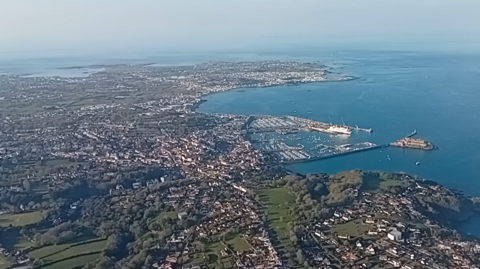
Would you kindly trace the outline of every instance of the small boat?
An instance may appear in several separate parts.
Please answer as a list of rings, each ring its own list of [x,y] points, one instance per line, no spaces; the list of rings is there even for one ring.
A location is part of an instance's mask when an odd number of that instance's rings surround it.
[[[387,155],[387,158],[390,162],[391,160],[391,159],[389,155]]]
[[[420,162],[418,161],[414,164],[418,166],[419,164],[420,166]]]

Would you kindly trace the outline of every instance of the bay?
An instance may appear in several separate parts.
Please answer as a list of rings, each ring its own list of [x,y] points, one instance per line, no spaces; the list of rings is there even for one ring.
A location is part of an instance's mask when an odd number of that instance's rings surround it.
[[[406,173],[434,180],[445,186],[459,190],[468,195],[480,196],[480,70],[479,66],[480,54],[432,54],[409,52],[361,51],[348,51],[329,54],[302,54],[301,60],[317,61],[332,67],[335,73],[359,76],[357,80],[342,82],[326,82],[288,86],[241,89],[205,96],[206,102],[201,104],[198,111],[207,113],[287,115],[292,115],[325,122],[331,121],[339,124],[343,121],[348,125],[374,129],[373,133],[354,132],[350,138],[337,140],[338,144],[366,141],[377,143],[389,143],[405,136],[417,128],[418,133],[417,137],[430,141],[440,148],[434,151],[428,151],[394,148],[389,148],[370,151],[317,161],[287,165],[287,169],[304,174],[320,172],[335,173],[349,169],[377,170]],[[466,232],[473,233],[479,236],[480,232],[471,228],[480,225],[480,219],[474,219],[464,225]],[[415,165],[418,160],[421,164]]]

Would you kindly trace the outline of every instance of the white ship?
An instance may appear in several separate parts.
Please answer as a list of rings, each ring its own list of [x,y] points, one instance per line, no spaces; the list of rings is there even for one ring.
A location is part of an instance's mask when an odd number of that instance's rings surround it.
[[[336,134],[351,135],[351,130],[348,128],[340,126],[330,126],[328,129],[328,131]]]

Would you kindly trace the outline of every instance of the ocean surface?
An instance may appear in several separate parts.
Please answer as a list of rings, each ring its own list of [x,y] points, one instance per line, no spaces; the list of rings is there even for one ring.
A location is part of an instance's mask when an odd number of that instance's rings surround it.
[[[94,69],[63,70],[57,68],[101,64],[130,64],[153,63],[159,66],[170,65],[188,65],[211,61],[289,60],[321,63],[331,67],[335,75],[355,75],[360,79],[341,82],[326,82],[288,86],[241,89],[205,96],[206,101],[197,109],[202,112],[240,114],[293,115],[325,122],[342,123],[373,129],[373,133],[355,132],[347,139],[335,138],[334,142],[340,144],[364,141],[379,143],[388,143],[403,137],[417,129],[418,133],[416,137],[428,140],[440,148],[434,151],[388,148],[359,153],[318,161],[288,165],[288,169],[301,173],[327,172],[332,173],[350,169],[400,171],[434,180],[448,187],[463,191],[467,195],[480,195],[480,54],[469,52],[448,53],[407,50],[349,50],[291,48],[287,50],[275,50],[250,52],[231,52],[194,54],[174,53],[152,57],[148,54],[129,57],[57,58],[42,58],[29,61],[0,60],[0,73],[31,75],[66,76],[83,76]],[[480,218],[463,225],[463,230],[480,236]]]

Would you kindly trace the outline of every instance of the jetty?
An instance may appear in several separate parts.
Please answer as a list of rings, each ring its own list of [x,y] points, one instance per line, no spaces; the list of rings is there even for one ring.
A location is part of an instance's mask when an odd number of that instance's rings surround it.
[[[412,132],[411,134],[410,132],[410,134],[406,136],[406,138],[410,138],[416,135],[417,134],[417,130],[415,128]]]

